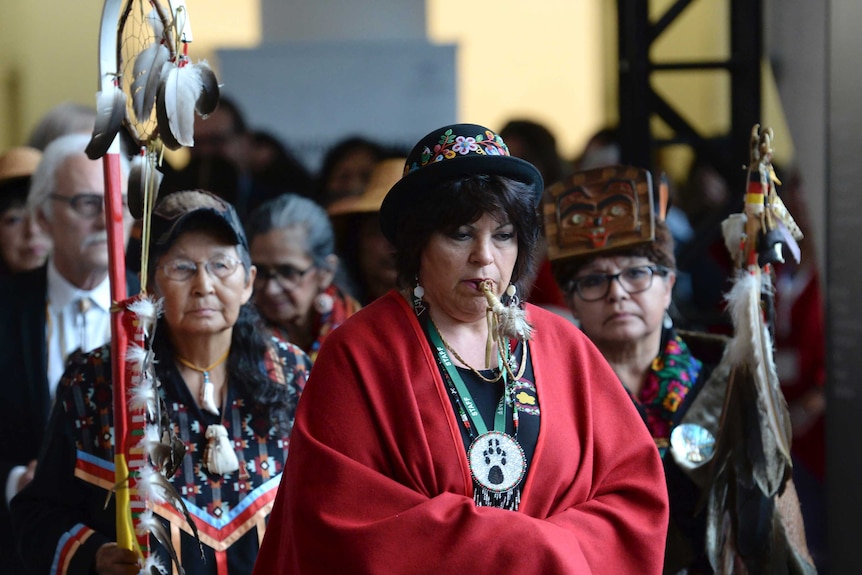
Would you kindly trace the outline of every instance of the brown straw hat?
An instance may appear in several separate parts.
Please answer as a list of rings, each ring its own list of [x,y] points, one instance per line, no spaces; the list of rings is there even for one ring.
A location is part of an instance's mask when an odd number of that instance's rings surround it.
[[[0,157],[0,212],[4,212],[12,206],[17,206],[25,204],[29,191],[31,177],[42,158],[41,152],[34,148],[26,147],[18,147],[11,149]]]
[[[327,209],[329,216],[333,218],[355,214],[372,213],[379,212],[383,200],[394,184],[400,180],[403,175],[406,158],[401,157],[382,160],[375,165],[365,190],[362,195],[343,198],[330,205]]]
[[[41,160],[42,154],[37,149],[29,147],[17,147],[9,150],[0,157],[0,182],[10,179],[20,177],[31,176]]]

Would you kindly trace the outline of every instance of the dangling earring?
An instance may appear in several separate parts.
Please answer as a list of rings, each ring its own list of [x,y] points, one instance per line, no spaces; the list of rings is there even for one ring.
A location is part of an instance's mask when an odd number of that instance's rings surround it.
[[[313,299],[313,306],[316,312],[320,315],[326,315],[332,311],[334,304],[334,298],[329,294],[325,292],[321,292]]]
[[[508,308],[518,307],[520,302],[517,296],[517,287],[513,284],[509,284],[505,292],[508,301],[505,303],[510,307]]]
[[[669,310],[665,310],[665,312],[663,320],[663,326],[665,329],[669,329],[673,328],[674,325],[673,320],[671,316],[668,311]]]
[[[418,274],[415,279],[416,283],[412,291],[413,299],[413,307],[417,317],[421,315],[427,308],[423,300],[424,294],[425,292],[423,287],[419,283]]]

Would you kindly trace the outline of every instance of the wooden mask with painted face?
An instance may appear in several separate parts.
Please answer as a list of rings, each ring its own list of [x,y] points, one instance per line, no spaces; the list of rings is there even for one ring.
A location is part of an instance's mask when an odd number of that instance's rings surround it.
[[[543,199],[543,210],[548,249],[548,255],[551,260],[595,254],[602,251],[619,249],[653,241],[655,236],[654,223],[655,211],[651,175],[647,170],[626,166],[610,166],[576,173],[547,189]]]

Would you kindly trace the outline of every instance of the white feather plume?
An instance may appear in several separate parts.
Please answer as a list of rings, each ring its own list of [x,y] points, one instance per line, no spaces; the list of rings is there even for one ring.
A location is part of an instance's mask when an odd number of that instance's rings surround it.
[[[163,476],[149,464],[145,464],[139,471],[138,485],[139,491],[143,493],[146,500],[159,504],[164,503],[168,501],[168,497],[160,483]]]
[[[162,311],[163,303],[162,299],[155,300],[148,296],[143,296],[138,298],[127,306],[128,311],[135,314],[142,323],[145,335],[149,336],[153,325]]]
[[[145,560],[143,570],[144,573],[149,574],[159,573],[162,575],[168,575],[169,571],[168,568],[158,556],[154,554],[150,554]]]
[[[755,367],[763,362],[763,351],[760,344],[760,339],[756,332],[756,326],[762,325],[760,303],[760,273],[741,272],[737,277],[730,292],[726,296],[729,311],[734,327],[734,336],[728,345],[728,359],[734,365],[743,365]]]
[[[139,521],[136,527],[136,533],[139,535],[144,535],[149,534],[153,522],[158,521],[151,509],[147,509],[140,514],[138,519]]]
[[[156,414],[156,392],[152,385],[138,385],[131,388],[129,394],[129,407],[134,411],[145,410],[148,418],[152,419]]]
[[[147,359],[148,351],[144,348],[132,342],[130,342],[127,349],[126,358],[127,363],[132,365],[134,371],[139,373],[143,371]]]
[[[164,111],[168,121],[168,128],[174,139],[181,146],[190,147],[194,145],[194,125],[195,107],[200,89],[200,72],[196,67],[187,65],[183,66],[172,65],[167,69],[167,73],[162,75],[159,93],[162,98]]]
[[[153,446],[161,443],[161,434],[158,426],[154,424],[147,424],[144,429],[144,433],[138,445],[148,453],[149,453],[152,447]]]
[[[736,213],[729,216],[722,222],[721,226],[726,248],[737,268],[741,267],[742,261],[742,248],[741,246],[745,236],[745,223],[748,217],[743,213]]]

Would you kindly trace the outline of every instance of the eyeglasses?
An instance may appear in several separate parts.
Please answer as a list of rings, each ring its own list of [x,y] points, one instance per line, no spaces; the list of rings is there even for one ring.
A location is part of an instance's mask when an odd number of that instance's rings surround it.
[[[276,265],[270,266],[262,264],[254,264],[257,269],[257,275],[255,279],[255,287],[262,289],[267,285],[270,279],[275,279],[280,286],[285,289],[295,288],[302,281],[303,277],[315,267],[313,264],[303,270],[301,270],[291,265],[287,264]]]
[[[68,203],[75,212],[84,217],[90,218],[98,216],[102,213],[104,204],[104,196],[97,194],[79,194],[72,196],[66,196],[58,194],[50,194],[49,198]],[[126,196],[122,196],[123,205],[126,205],[127,200]]]
[[[226,279],[236,271],[240,264],[239,260],[227,255],[218,255],[205,262],[196,262],[182,258],[175,259],[167,262],[159,267],[167,278],[177,281],[185,281],[190,279],[198,273],[199,267],[202,263],[205,269],[210,275],[219,279]]]
[[[574,279],[570,285],[570,291],[576,292],[583,301],[596,301],[604,298],[608,295],[612,281],[617,280],[627,293],[634,294],[645,291],[651,287],[655,274],[665,278],[671,270],[663,266],[653,265],[644,265],[626,268],[615,274],[590,274]]]

